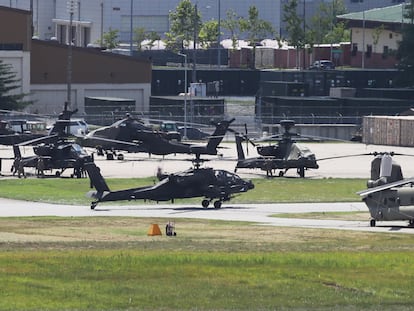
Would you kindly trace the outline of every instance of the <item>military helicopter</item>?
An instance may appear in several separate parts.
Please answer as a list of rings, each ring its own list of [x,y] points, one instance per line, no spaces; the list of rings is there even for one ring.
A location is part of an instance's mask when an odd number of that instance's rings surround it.
[[[104,202],[124,200],[136,200],[140,199],[157,201],[169,201],[174,202],[174,199],[190,198],[197,197],[204,197],[201,203],[204,208],[208,207],[210,203],[214,200],[214,208],[220,208],[223,202],[228,201],[237,194],[245,192],[254,188],[253,182],[242,179],[237,175],[224,170],[217,170],[210,168],[200,168],[200,159],[196,159],[195,167],[179,173],[171,174],[158,174],[159,182],[154,185],[144,187],[115,191],[111,191],[101,174],[99,168],[93,163],[89,163],[85,164],[85,168],[88,173],[92,185],[97,191],[89,191],[88,196],[95,199],[91,204],[91,209],[95,209],[98,203]]]
[[[54,175],[58,177],[68,168],[73,168],[73,174],[70,176],[80,178],[84,175],[84,165],[93,161],[93,157],[86,152],[80,145],[71,140],[68,131],[71,116],[78,110],[71,111],[67,110],[66,104],[64,111],[60,114],[49,135],[21,143],[17,145],[13,145],[14,157],[12,168],[13,175],[20,177],[25,176],[24,168],[27,167],[35,168],[37,172],[37,176],[44,176],[45,170],[57,170]],[[33,145],[34,156],[22,157],[19,146]]]
[[[238,161],[235,168],[235,172],[240,168],[245,168],[254,169],[258,168],[265,171],[267,176],[273,176],[273,172],[276,170],[280,170],[277,176],[282,177],[290,169],[295,168],[299,176],[303,178],[305,177],[305,170],[310,169],[318,169],[319,167],[314,153],[313,153],[306,147],[296,143],[296,140],[292,137],[301,137],[299,134],[290,132],[290,130],[295,124],[293,120],[283,120],[279,123],[284,129],[284,134],[273,136],[278,140],[278,144],[268,145],[270,146],[259,146],[248,138],[247,135],[241,135],[240,133],[236,133],[236,144],[238,156]],[[242,141],[245,140],[251,143],[256,147],[259,157],[248,158],[246,160],[242,146]]]
[[[216,128],[215,131],[209,139],[207,145],[199,145],[191,144],[170,140],[167,133],[159,131],[155,131],[146,127],[143,123],[136,119],[128,117],[108,127],[101,128],[91,132],[81,139],[82,146],[94,147],[98,149],[98,154],[103,154],[104,149],[107,153],[107,159],[114,159],[114,150],[122,150],[130,152],[143,152],[158,155],[179,154],[212,155],[217,155],[217,148],[226,133],[229,126],[235,119],[229,120],[224,120],[215,124]],[[123,157],[118,156],[121,161]]]
[[[408,220],[410,226],[414,225],[414,178],[404,179],[400,165],[393,161],[392,157],[395,153],[376,153],[374,158],[371,163],[371,176],[367,183],[367,189],[356,193],[361,196],[363,201],[367,206],[371,215],[370,226],[375,227],[377,221],[385,221]]]

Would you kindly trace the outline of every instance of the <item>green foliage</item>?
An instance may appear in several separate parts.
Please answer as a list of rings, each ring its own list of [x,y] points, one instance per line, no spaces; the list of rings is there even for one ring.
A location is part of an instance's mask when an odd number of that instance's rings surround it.
[[[336,15],[346,14],[346,9],[343,0],[335,0],[330,3],[321,2],[316,13],[311,20],[311,26],[308,32],[308,43],[337,43],[351,40],[350,39],[350,31],[346,27],[346,22],[336,22]]]
[[[272,38],[275,32],[270,22],[263,20],[259,18],[259,13],[258,9],[254,6],[249,7],[248,15],[248,19],[240,19],[240,27],[241,31],[246,32],[249,43],[255,49],[256,44],[267,37],[269,34]]]
[[[284,4],[284,11],[283,20],[286,24],[286,28],[288,35],[288,40],[289,44],[290,44],[296,48],[303,48],[305,45],[305,33],[303,27],[303,21],[301,17],[297,14],[298,0],[290,0]]]
[[[99,39],[98,41],[98,45],[99,44],[107,49],[112,49],[116,48],[119,44],[118,35],[119,31],[110,27],[108,31],[103,34],[102,42],[101,43]]]
[[[142,42],[147,39],[147,37],[145,28],[141,27],[134,29],[134,37],[133,37],[137,47],[137,50],[140,51],[142,50]]]
[[[217,42],[218,37],[219,33],[218,28],[218,21],[214,20],[209,20],[211,21],[208,21],[203,24],[199,33],[199,41],[203,47],[211,47],[213,43]]]
[[[190,41],[195,39],[193,38],[198,35],[198,31],[200,30],[202,25],[200,13],[197,9],[196,5],[192,5],[191,0],[182,0],[178,5],[175,11],[170,12],[170,20],[171,24],[170,28],[170,32],[166,33],[166,44],[167,48],[176,51],[180,51],[188,47]]]
[[[4,61],[0,60],[0,109],[9,110],[20,110],[33,103],[30,101],[25,101],[24,98],[27,94],[15,94],[14,90],[20,89],[20,81],[12,70],[12,66],[3,62]]]
[[[237,42],[239,34],[240,28],[240,19],[237,15],[234,10],[230,10],[226,12],[226,14],[227,18],[221,22],[223,28],[228,30],[230,33],[230,38],[232,41],[232,48],[235,49],[237,48]]]

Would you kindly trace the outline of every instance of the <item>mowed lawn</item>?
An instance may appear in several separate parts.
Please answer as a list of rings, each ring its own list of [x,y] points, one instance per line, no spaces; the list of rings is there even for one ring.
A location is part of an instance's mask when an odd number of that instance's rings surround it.
[[[116,217],[26,217],[22,218],[0,218],[0,310],[412,310],[414,268],[412,262],[414,236],[410,234],[363,232],[261,226],[249,223],[186,219],[125,218]],[[255,181],[257,188],[236,198],[240,202],[288,202],[292,200],[298,202],[327,202],[341,201],[357,201],[356,191],[363,189],[365,180],[352,180],[264,179]],[[0,197],[6,197],[69,204],[90,204],[84,195],[89,189],[88,180],[64,179],[29,179],[25,180],[0,180]],[[107,181],[111,188],[117,189],[148,184],[151,180],[113,180]],[[169,237],[164,234],[164,226],[169,221],[175,221],[176,236]],[[158,224],[163,234],[159,236],[147,236],[151,224]],[[335,218],[353,219],[351,214],[334,214]]]

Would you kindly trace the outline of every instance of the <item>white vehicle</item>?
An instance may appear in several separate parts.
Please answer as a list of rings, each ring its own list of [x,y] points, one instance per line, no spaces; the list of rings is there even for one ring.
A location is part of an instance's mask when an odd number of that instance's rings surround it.
[[[69,133],[73,135],[86,135],[88,132],[89,134],[89,127],[87,123],[82,119],[72,119],[68,122],[70,122],[69,127]],[[50,129],[49,127],[49,134],[50,136],[52,129],[53,131],[53,125]]]
[[[71,119],[70,122],[70,133],[74,135],[79,134],[85,135],[85,134],[89,133],[89,127],[87,123],[82,119]]]

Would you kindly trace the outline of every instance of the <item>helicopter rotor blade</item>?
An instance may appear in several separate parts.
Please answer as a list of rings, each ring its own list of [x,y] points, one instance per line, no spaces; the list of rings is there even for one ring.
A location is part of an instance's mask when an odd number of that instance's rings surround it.
[[[17,145],[22,146],[33,145],[43,143],[48,143],[56,141],[59,137],[58,133],[53,135],[50,135],[34,139],[27,141],[25,141]]]

